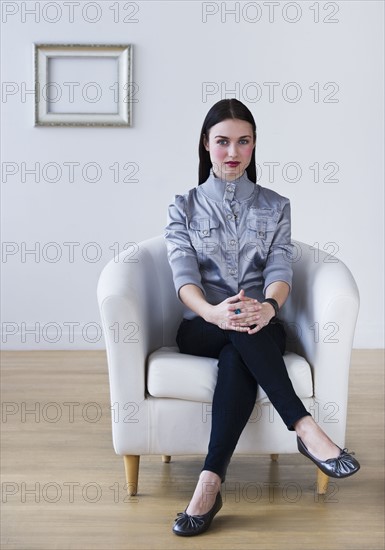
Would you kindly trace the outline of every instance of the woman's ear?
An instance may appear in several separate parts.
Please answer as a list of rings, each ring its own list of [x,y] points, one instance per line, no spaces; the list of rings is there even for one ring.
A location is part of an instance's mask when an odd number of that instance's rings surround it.
[[[203,134],[203,143],[206,150],[209,151],[209,148],[208,143],[206,137],[206,136],[207,135]]]

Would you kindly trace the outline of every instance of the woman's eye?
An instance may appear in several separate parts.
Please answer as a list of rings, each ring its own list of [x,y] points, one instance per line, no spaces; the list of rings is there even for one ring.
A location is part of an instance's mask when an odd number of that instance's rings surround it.
[[[226,145],[228,144],[228,140],[222,139],[217,141],[217,144],[222,145]],[[249,144],[249,140],[247,139],[243,139],[239,140],[239,143],[243,145],[244,144]]]

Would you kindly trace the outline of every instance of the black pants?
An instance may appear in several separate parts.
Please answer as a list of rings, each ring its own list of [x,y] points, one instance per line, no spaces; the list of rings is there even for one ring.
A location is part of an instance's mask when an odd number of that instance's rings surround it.
[[[296,394],[289,378],[282,356],[285,350],[286,335],[282,322],[271,323],[253,335],[235,331],[223,330],[199,317],[189,320],[184,318],[178,330],[176,340],[181,353],[218,358],[218,376],[212,403],[212,422],[209,446],[203,469],[217,473],[224,482],[227,469],[239,438],[250,416],[255,404],[258,384],[262,387],[289,430],[294,430],[293,424],[302,417],[310,414]]]

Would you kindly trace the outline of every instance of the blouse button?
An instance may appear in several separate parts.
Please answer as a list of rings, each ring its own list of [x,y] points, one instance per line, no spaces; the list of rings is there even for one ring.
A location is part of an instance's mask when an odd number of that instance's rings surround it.
[[[232,246],[234,246],[236,244],[236,240],[232,239],[234,240],[230,240],[229,244]]]
[[[203,234],[206,235],[208,234],[208,230],[203,230]]]
[[[226,216],[228,220],[230,220],[234,217],[230,214],[226,214],[228,215]]]

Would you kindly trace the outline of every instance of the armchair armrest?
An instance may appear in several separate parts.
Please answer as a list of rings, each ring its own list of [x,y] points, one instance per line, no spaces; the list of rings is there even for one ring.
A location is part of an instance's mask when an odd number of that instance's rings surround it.
[[[282,314],[288,333],[288,348],[305,357],[311,366],[313,373],[314,395],[318,409],[317,414],[320,422],[339,423],[338,430],[345,430],[347,405],[349,366],[355,328],[359,307],[359,292],[351,272],[342,261],[320,250],[316,256],[311,246],[294,240],[297,254],[292,263],[294,272],[292,292],[282,310]]]
[[[170,345],[170,334],[172,335],[181,315],[181,308],[175,295],[172,283],[172,274],[168,264],[164,239],[161,235],[135,245],[134,254],[132,249],[124,250],[104,267],[99,278],[97,288],[97,296],[106,347],[109,376],[114,447],[117,454],[125,454],[120,447],[121,441],[135,440],[137,451],[148,452],[147,430],[143,426],[148,420],[148,408],[146,402],[146,362],[149,354],[163,345]]]

